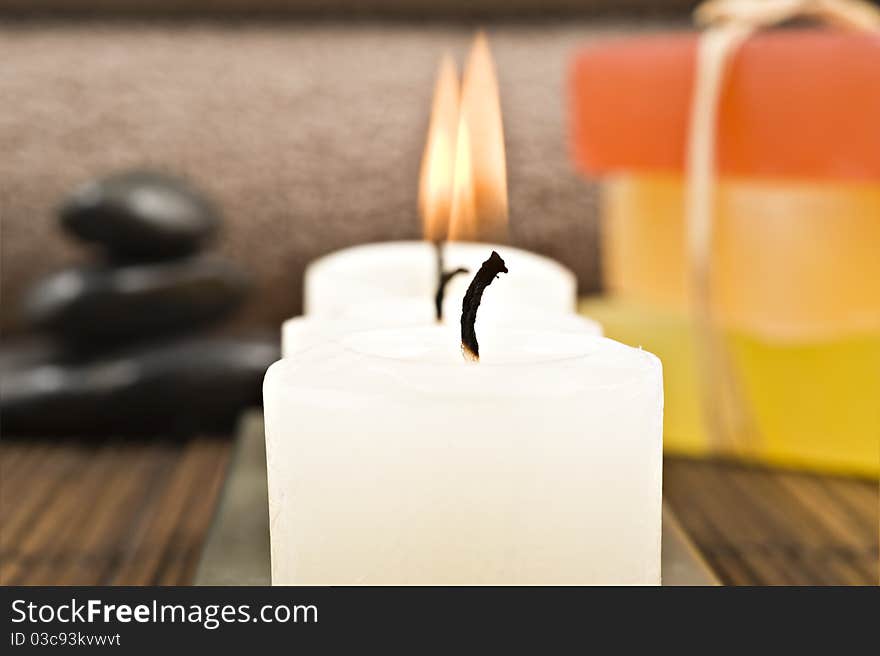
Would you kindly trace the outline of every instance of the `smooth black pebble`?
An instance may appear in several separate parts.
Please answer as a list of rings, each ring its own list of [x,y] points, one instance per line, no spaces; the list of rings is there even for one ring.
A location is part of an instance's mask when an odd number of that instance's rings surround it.
[[[27,292],[24,299],[23,320],[28,325],[84,347],[100,348],[104,340],[115,342],[127,339],[152,338],[159,334],[177,330],[188,331],[200,324],[222,317],[236,307],[245,297],[248,287],[248,278],[239,268],[219,258],[207,256],[195,256],[179,260],[114,267],[106,266],[69,268],[45,278]]]
[[[156,435],[181,435],[202,432],[230,432],[244,408],[260,406],[262,381],[267,368],[280,357],[277,340],[233,338],[189,338],[125,349],[88,363],[59,363],[50,361],[5,371],[0,381],[0,410],[2,414],[4,436],[33,435],[55,436]]]
[[[83,184],[62,203],[60,214],[62,226],[69,232],[84,241],[98,244],[116,259],[162,259],[194,253],[216,230],[220,222],[220,216],[213,204],[202,194],[180,179],[165,174],[147,171],[131,171]]]

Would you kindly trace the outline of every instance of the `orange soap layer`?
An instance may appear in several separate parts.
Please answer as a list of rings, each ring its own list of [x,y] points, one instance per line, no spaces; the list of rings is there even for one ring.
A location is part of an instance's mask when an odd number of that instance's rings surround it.
[[[798,341],[834,338],[868,332],[876,335],[880,328],[880,184],[787,183],[721,178],[715,196],[711,286],[714,314],[725,326],[775,340]],[[678,312],[689,310],[683,180],[681,176],[610,176],[602,186],[602,248],[605,285],[616,297]]]
[[[880,36],[845,32],[801,29],[762,33],[747,41],[731,62],[721,100],[718,130],[718,164],[721,173],[758,177],[869,181],[880,179]],[[583,51],[575,60],[570,81],[572,104],[572,135],[575,158],[584,171],[591,174],[620,170],[654,170],[679,171],[683,170],[686,132],[695,69],[696,37],[693,33],[633,38],[597,45]]]

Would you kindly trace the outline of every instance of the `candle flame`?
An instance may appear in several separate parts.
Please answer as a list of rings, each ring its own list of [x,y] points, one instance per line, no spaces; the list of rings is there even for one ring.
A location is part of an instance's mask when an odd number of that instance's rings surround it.
[[[468,55],[460,91],[456,66],[448,54],[442,59],[437,75],[427,140],[422,160],[419,188],[419,207],[425,238],[439,243],[445,239],[475,241],[506,241],[508,214],[506,162],[497,76],[485,33],[479,32]]]
[[[451,56],[447,55],[441,60],[436,80],[427,141],[422,160],[419,189],[419,207],[425,238],[437,242],[444,240],[447,234],[451,207],[459,110],[459,82],[457,68]]]
[[[471,150],[470,128],[462,115],[459,122],[457,134],[456,153],[452,191],[449,231],[448,238],[452,240],[475,241],[478,233],[478,225]]]
[[[452,208],[449,220],[448,238],[455,240],[489,240],[506,241],[508,213],[506,162],[498,83],[494,63],[485,33],[479,32],[475,39],[468,57],[463,77],[454,177]]]

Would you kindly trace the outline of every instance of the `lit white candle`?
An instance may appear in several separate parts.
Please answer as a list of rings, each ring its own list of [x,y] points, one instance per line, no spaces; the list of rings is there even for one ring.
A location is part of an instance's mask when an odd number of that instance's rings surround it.
[[[577,287],[574,273],[552,260],[520,249],[478,242],[506,240],[508,213],[506,167],[500,103],[495,69],[485,34],[477,35],[467,61],[460,90],[455,64],[450,57],[444,58],[438,72],[427,139],[422,161],[418,205],[426,242],[391,242],[365,245],[338,251],[314,262],[305,270],[305,314],[333,318],[344,317],[352,305],[392,298],[413,298],[433,302],[439,286],[437,244],[442,248],[444,272],[465,267],[472,275],[493,249],[502,253],[512,272],[503,290],[498,291],[498,304],[506,307],[523,306],[533,313],[558,314],[575,312]],[[470,277],[458,275],[445,286],[445,297],[453,308],[459,308]]]
[[[383,329],[353,333],[300,352],[271,366],[264,383],[273,582],[277,584],[657,584],[660,580],[662,381],[659,360],[645,352],[585,333],[535,329],[487,329],[480,334],[481,362],[464,363],[458,342],[445,326]]]
[[[431,298],[389,298],[350,306],[337,318],[307,316],[295,317],[284,322],[282,326],[282,357],[287,357],[302,349],[311,347],[320,342],[335,339],[348,333],[383,327],[402,327],[425,326],[436,324],[435,307]],[[482,301],[475,328],[478,332],[507,325],[515,325],[521,328],[544,328],[567,332],[580,332],[601,336],[602,328],[598,323],[580,315],[548,313],[521,305],[507,305],[500,303],[495,296],[490,295]],[[450,340],[454,341],[460,324],[461,304],[460,299],[447,297],[444,306],[444,319],[442,323],[452,330]]]
[[[306,315],[334,318],[345,317],[353,307],[368,301],[408,298],[433,303],[438,284],[436,255],[433,244],[421,241],[399,241],[363,245],[341,250],[321,258],[309,265],[305,272],[304,305]],[[487,244],[450,242],[444,245],[445,269],[467,268],[472,276],[493,249],[502,254],[511,271],[503,289],[497,291],[498,306],[524,306],[534,313],[557,314],[570,313],[576,310],[577,280],[570,270],[551,259],[513,247]],[[459,309],[470,279],[470,275],[458,275],[446,285],[445,300]]]

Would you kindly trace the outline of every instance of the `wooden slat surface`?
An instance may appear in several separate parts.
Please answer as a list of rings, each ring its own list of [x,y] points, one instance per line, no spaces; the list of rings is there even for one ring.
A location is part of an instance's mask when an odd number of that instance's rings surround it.
[[[878,532],[880,528],[880,490],[876,482],[749,467],[730,463],[681,459],[666,457],[664,495],[708,563],[725,583],[741,585],[874,585],[878,583]]]
[[[231,440],[201,438],[183,442],[102,442],[3,440],[0,444],[0,584],[191,584],[229,461]],[[878,580],[878,488],[875,482],[758,469],[723,463],[666,458],[664,495],[692,540],[725,584],[876,584]]]
[[[200,438],[181,443],[168,441],[87,443],[75,441],[29,441],[4,439],[0,447],[0,584],[49,584],[166,585],[187,583],[192,577],[226,470],[230,440]]]
[[[261,412],[250,412],[243,417],[231,459],[227,478],[194,581],[195,585],[269,585],[271,580],[267,471],[263,417]],[[664,503],[662,541],[662,579],[665,586],[719,585],[718,579],[706,564],[668,506]]]

